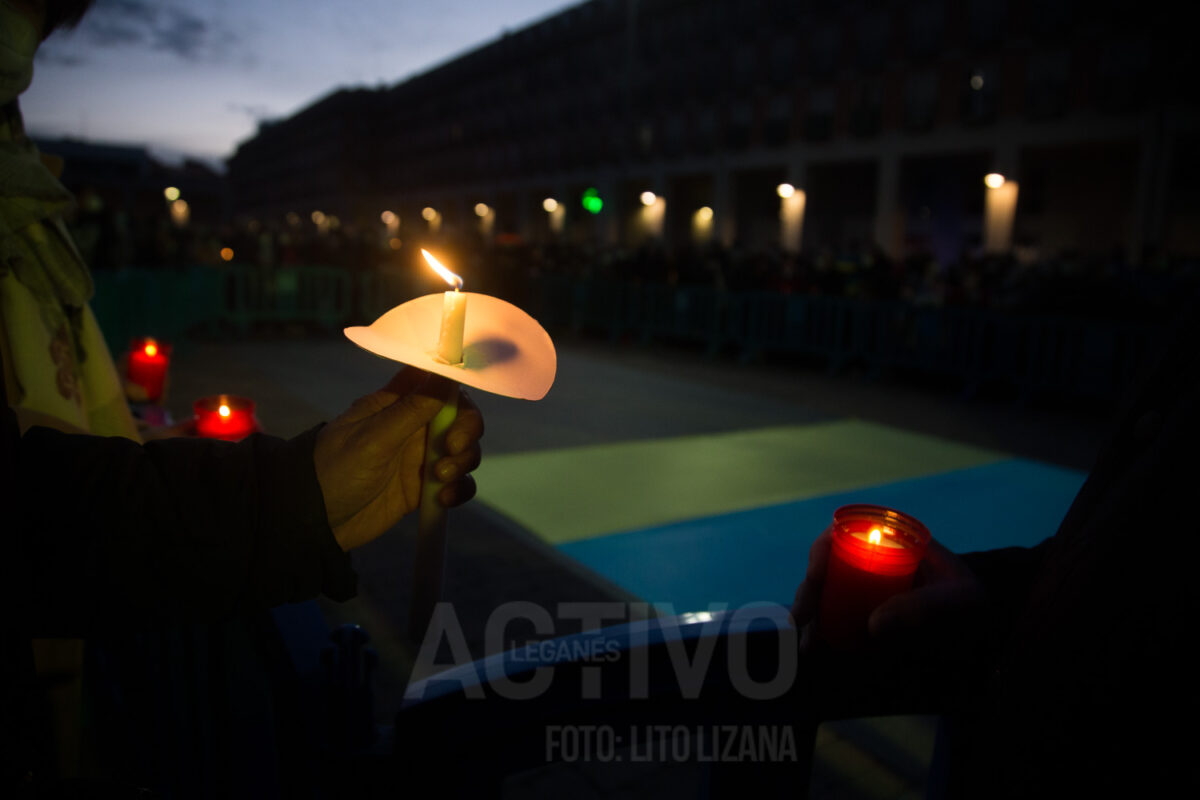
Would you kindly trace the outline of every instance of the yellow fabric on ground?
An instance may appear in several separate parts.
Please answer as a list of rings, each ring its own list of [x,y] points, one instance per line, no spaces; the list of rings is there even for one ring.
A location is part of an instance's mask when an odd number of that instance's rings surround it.
[[[558,544],[616,532],[796,500],[989,463],[1007,457],[998,452],[916,434],[860,420],[846,420],[811,425],[771,427],[720,434],[611,444],[486,457],[476,474],[480,499],[547,541]]]

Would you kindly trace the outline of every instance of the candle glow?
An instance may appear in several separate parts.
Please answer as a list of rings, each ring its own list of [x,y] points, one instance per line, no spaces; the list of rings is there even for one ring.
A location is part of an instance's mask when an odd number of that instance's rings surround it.
[[[227,394],[219,394],[198,399],[193,405],[197,435],[202,437],[236,441],[260,430],[259,425],[254,413],[255,405],[251,399]]]
[[[820,601],[817,629],[820,639],[835,649],[852,650],[866,647],[868,640],[867,621],[875,608],[894,595],[911,588],[915,572],[926,551],[930,538],[928,530],[919,520],[897,511],[879,506],[855,504],[835,510],[830,555]]]
[[[454,286],[456,291],[461,290],[463,286],[463,282],[462,278],[448,269],[443,265],[430,253],[426,249],[421,249],[421,253],[431,268],[450,285]]]
[[[449,284],[454,285],[454,290],[445,292],[443,296],[443,307],[439,334],[436,351],[436,358],[447,364],[461,364],[463,360],[463,341],[466,306],[466,295],[459,292],[463,285],[462,278],[445,267],[429,252],[423,249],[421,251],[428,264]]]
[[[126,372],[126,379],[131,383],[140,386],[145,394],[145,398],[138,398],[140,402],[159,403],[164,393],[171,349],[169,345],[160,345],[154,337],[134,338],[130,346]]]

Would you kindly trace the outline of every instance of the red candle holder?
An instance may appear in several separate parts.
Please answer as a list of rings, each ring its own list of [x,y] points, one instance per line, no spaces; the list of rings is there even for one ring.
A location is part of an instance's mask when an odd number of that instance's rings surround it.
[[[145,393],[147,402],[156,403],[162,399],[167,371],[169,366],[172,345],[155,340],[151,337],[139,337],[131,340],[127,371],[127,380],[142,387]]]
[[[195,401],[193,405],[197,435],[208,438],[236,441],[261,430],[254,413],[255,405],[251,399],[245,397],[221,394],[202,398]]]
[[[915,571],[925,554],[931,537],[925,525],[910,515],[878,505],[854,504],[837,509],[833,516],[831,553],[821,596],[816,629],[819,638],[835,649],[850,650],[865,647],[868,637],[867,622],[872,611],[887,599],[912,587]]]

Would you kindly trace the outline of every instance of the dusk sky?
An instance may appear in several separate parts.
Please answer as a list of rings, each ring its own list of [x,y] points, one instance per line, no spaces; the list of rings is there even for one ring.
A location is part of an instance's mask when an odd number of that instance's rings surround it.
[[[312,0],[98,0],[77,30],[55,33],[39,50],[32,87],[20,98],[27,129],[35,136],[66,136],[100,142],[144,144],[161,156],[193,155],[212,161],[230,156],[237,143],[253,135],[260,120],[286,117],[339,87],[390,85],[578,2],[570,0],[352,0],[343,3]]]

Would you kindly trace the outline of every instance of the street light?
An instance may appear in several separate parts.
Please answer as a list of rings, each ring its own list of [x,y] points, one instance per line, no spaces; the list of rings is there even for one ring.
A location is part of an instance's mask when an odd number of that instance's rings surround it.
[[[792,197],[795,192],[795,187],[789,183],[782,183],[777,186],[776,191],[779,197],[785,199]]]

